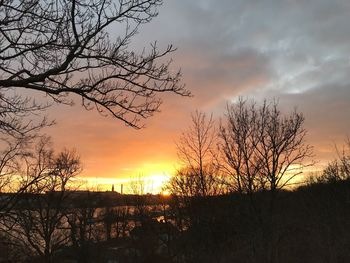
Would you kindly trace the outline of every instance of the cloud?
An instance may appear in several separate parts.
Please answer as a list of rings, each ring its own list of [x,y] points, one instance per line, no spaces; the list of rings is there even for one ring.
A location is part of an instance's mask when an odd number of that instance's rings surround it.
[[[134,48],[140,48],[157,39],[161,48],[172,42],[178,49],[173,55],[173,67],[182,69],[186,85],[194,94],[194,98],[186,98],[165,94],[162,112],[147,121],[145,130],[135,131],[110,118],[103,118],[94,113],[87,113],[77,108],[69,109],[60,107],[61,112],[55,111],[59,125],[51,131],[59,145],[75,145],[82,155],[87,165],[85,173],[91,176],[95,173],[101,176],[119,176],[125,174],[126,169],[135,171],[145,163],[176,162],[174,142],[181,130],[188,126],[189,114],[196,109],[212,112],[221,113],[226,102],[241,96],[251,97],[260,100],[264,98],[280,98],[280,105],[287,111],[296,107],[305,114],[310,143],[315,145],[317,158],[324,160],[331,158],[334,143],[340,143],[350,131],[350,125],[347,120],[350,114],[350,29],[348,22],[350,11],[350,2],[346,0],[327,1],[323,0],[300,1],[296,0],[267,1],[245,0],[201,0],[195,1],[178,0],[166,2],[159,10],[159,16],[150,23],[143,26],[133,44]]]

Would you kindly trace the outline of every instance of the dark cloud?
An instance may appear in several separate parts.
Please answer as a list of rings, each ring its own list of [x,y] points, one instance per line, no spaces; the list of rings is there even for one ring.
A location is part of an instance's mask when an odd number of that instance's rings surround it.
[[[324,163],[335,157],[335,146],[342,147],[346,137],[350,135],[350,123],[348,119],[350,115],[350,85],[342,86],[341,84],[337,86],[335,85],[330,86],[326,85],[317,88],[300,94],[290,95],[281,95],[281,101],[285,106],[288,105],[290,109],[293,105],[297,105],[298,109],[304,113],[306,120],[306,126],[309,132],[308,140],[315,148],[316,158]]]

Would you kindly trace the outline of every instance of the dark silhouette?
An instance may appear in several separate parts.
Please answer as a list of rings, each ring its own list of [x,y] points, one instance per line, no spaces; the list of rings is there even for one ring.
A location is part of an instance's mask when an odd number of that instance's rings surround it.
[[[149,117],[160,108],[161,101],[159,93],[168,92],[184,96],[190,95],[181,82],[180,71],[170,71],[170,63],[163,60],[175,50],[171,45],[160,51],[155,43],[150,45],[149,51],[136,52],[131,49],[130,43],[142,24],[150,22],[157,14],[156,8],[162,4],[162,0],[129,1],[91,1],[81,0],[65,1],[51,0],[47,1],[27,0],[21,1],[5,0],[0,2],[0,48],[0,142],[1,146],[0,171],[0,192],[9,191],[18,193],[7,197],[0,203],[0,219],[15,207],[19,196],[39,182],[40,177],[31,177],[29,181],[20,179],[22,166],[33,153],[33,144],[42,128],[54,124],[43,117],[39,118],[51,103],[40,103],[34,99],[39,92],[56,103],[69,104],[74,103],[72,95],[80,98],[83,108],[96,110],[103,115],[110,115],[135,128],[142,127],[141,120]],[[121,32],[119,36],[111,34],[111,26],[119,26]]]
[[[111,115],[130,126],[137,128],[142,126],[139,121],[150,116],[159,109],[161,101],[157,94],[163,92],[170,92],[186,96],[190,94],[180,82],[181,72],[169,73],[170,62],[159,62],[175,49],[170,45],[163,51],[158,50],[156,43],[150,44],[150,50],[138,53],[130,49],[130,42],[141,25],[150,22],[157,14],[156,8],[162,4],[162,0],[92,1],[81,0],[63,1],[54,0],[46,1],[27,0],[23,1],[4,0],[0,2],[1,21],[0,50],[0,73],[1,105],[7,115],[42,109],[42,107],[29,99],[22,98],[17,95],[12,98],[6,90],[16,90],[18,94],[27,89],[41,92],[52,98],[55,102],[69,104],[73,102],[69,95],[75,95],[80,98],[83,106],[87,109],[95,108],[99,113]],[[2,129],[10,127],[12,123],[1,117]],[[111,34],[112,26],[117,26],[122,32],[117,36]],[[12,110],[9,114],[7,110]]]
[[[68,192],[66,192],[69,181],[81,171],[81,167],[79,157],[72,151],[65,150],[57,155],[55,155],[47,138],[42,138],[36,147],[35,155],[31,158],[27,160],[24,170],[27,173],[23,176],[24,184],[28,181],[34,181],[26,190],[24,194],[29,198],[21,198],[21,202],[12,210],[3,217],[2,222],[3,230],[9,234],[18,245],[27,248],[27,253],[37,259],[44,262],[52,262],[53,253],[62,246],[67,243],[68,233],[65,229],[64,224],[64,219],[67,207],[65,202],[68,198]]]
[[[179,160],[181,164],[184,168],[180,169],[171,179],[167,187],[169,191],[181,196],[205,196],[219,194],[219,180],[218,175],[214,161],[216,142],[217,137],[214,122],[212,115],[208,118],[205,113],[196,111],[191,117],[192,122],[191,125],[187,130],[183,132],[178,142],[176,143]]]
[[[32,153],[27,155],[21,169],[21,181],[25,188],[21,193],[0,193],[0,205],[6,204],[14,195],[17,201],[0,216],[0,262],[105,262],[112,261],[132,263],[161,262],[179,263],[202,262],[274,263],[315,262],[348,262],[350,258],[350,194],[350,142],[338,154],[338,158],[330,163],[320,174],[304,178],[306,182],[297,188],[289,186],[290,180],[300,173],[299,168],[309,164],[307,157],[311,157],[311,148],[305,141],[304,117],[296,111],[283,116],[279,111],[276,103],[264,103],[259,107],[241,100],[238,104],[229,106],[225,121],[221,122],[220,131],[215,132],[213,120],[198,112],[193,117],[192,129],[183,134],[179,143],[180,157],[184,157],[184,168],[180,169],[168,185],[171,197],[147,194],[145,181],[140,178],[133,181],[131,185],[134,194],[121,194],[114,191],[101,192],[83,191],[68,188],[69,183],[81,169],[79,159],[73,151],[65,151],[55,156],[47,138],[42,138]],[[295,173],[293,159],[300,166]],[[291,174],[286,172],[291,165]]]
[[[294,178],[302,173],[304,168],[313,164],[308,158],[312,157],[312,147],[306,143],[306,131],[304,127],[304,118],[302,114],[294,111],[287,115],[283,115],[279,109],[276,100],[270,103],[266,101],[259,107],[254,101],[250,102],[240,98],[239,103],[227,105],[226,117],[220,126],[220,141],[219,145],[222,156],[219,165],[226,174],[232,178],[232,190],[240,192],[250,193],[260,190],[268,190],[272,192],[283,188],[289,184]]]

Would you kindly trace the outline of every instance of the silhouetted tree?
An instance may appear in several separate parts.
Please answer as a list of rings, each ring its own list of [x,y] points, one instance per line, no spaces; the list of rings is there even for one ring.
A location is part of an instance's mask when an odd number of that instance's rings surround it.
[[[72,254],[75,259],[79,262],[93,262],[93,251],[91,251],[91,243],[100,241],[105,238],[101,236],[101,232],[99,228],[99,223],[96,216],[98,209],[96,205],[99,200],[98,196],[92,191],[88,191],[80,193],[78,191],[76,198],[72,200],[73,204],[73,207],[64,211],[65,213],[64,215],[68,224],[69,239],[69,243],[72,247]]]
[[[328,164],[319,177],[316,177],[316,181],[320,183],[327,183],[340,181],[350,179],[350,140],[348,139],[345,146],[340,152],[337,148],[337,155],[338,155],[337,159],[329,163]]]
[[[254,192],[257,187],[257,183],[256,179],[263,161],[258,158],[256,149],[261,138],[260,125],[258,115],[260,111],[256,108],[255,104],[247,105],[246,101],[240,99],[236,105],[227,105],[227,110],[225,120],[220,126],[219,135],[220,139],[219,146],[220,151],[218,165],[226,175],[229,189],[234,192],[244,193]]]
[[[18,195],[26,191],[29,186],[35,183],[38,178],[32,177],[28,180],[22,180],[21,173],[21,165],[23,165],[23,161],[33,154],[33,144],[39,137],[39,131],[44,127],[51,125],[52,123],[47,122],[45,118],[37,121],[32,120],[26,121],[27,117],[32,114],[38,114],[37,109],[33,109],[32,107],[27,108],[26,102],[18,99],[14,102],[10,102],[2,103],[1,94],[0,95],[0,193],[8,192],[17,193],[12,195],[4,196],[3,197],[0,202],[0,218],[8,212],[16,204]],[[13,104],[11,103],[19,103],[19,105]]]
[[[28,106],[23,106],[23,111],[32,111],[43,107],[27,99],[22,99],[19,95],[11,96],[12,90],[19,94],[25,90],[30,90],[42,92],[58,103],[73,103],[67,95],[75,95],[80,98],[83,106],[87,109],[95,108],[99,112],[103,114],[109,114],[116,118],[133,127],[140,127],[139,120],[150,116],[159,108],[161,101],[157,94],[163,92],[170,92],[182,95],[189,95],[180,82],[181,72],[170,73],[169,67],[170,62],[164,63],[163,58],[175,50],[171,45],[161,52],[155,43],[151,45],[149,52],[144,50],[138,53],[132,50],[130,43],[141,25],[150,22],[157,14],[157,7],[162,4],[162,0],[125,0],[117,1],[109,0],[105,1],[95,0],[70,0],[66,1],[54,0],[45,1],[29,0],[20,1],[10,0],[1,0],[0,5],[0,99],[7,105],[13,105],[12,109],[21,109],[22,105],[21,101],[26,101]],[[0,128],[11,127],[11,123],[2,118]],[[113,29],[119,35],[111,35]]]
[[[179,159],[182,166],[171,179],[168,185],[168,190],[176,195],[189,196],[205,196],[218,194],[220,190],[218,174],[215,166],[213,165],[214,161],[213,151],[215,150],[216,142],[216,134],[214,121],[211,115],[208,119],[205,113],[196,111],[192,116],[192,122],[190,127],[184,132],[182,134],[176,145]]]
[[[149,187],[151,187],[150,182],[140,176],[134,178],[131,178],[129,185],[131,192],[134,196],[132,201],[133,209],[134,221],[135,225],[142,224],[151,219],[150,213],[151,209],[148,198],[150,197],[149,194],[152,189]]]
[[[255,230],[251,233],[252,249],[255,253],[254,257],[261,259],[265,262],[275,262],[278,249],[278,241],[284,233],[277,209],[277,192],[292,183],[294,178],[302,173],[304,168],[313,164],[309,159],[312,155],[312,147],[306,143],[306,131],[304,127],[304,116],[295,110],[288,114],[282,114],[276,101],[269,102],[264,101],[260,107],[256,102],[250,102],[241,98],[237,103],[227,105],[226,117],[220,126],[220,137],[219,148],[222,155],[219,159],[219,167],[232,179],[228,182],[231,190],[241,193],[247,193],[250,199],[247,220]],[[268,196],[259,197],[256,192],[263,190],[270,192]]]
[[[125,206],[111,207],[104,207],[101,211],[99,216],[100,216],[103,222],[104,227],[105,231],[105,236],[106,240],[108,240],[112,238],[119,238],[126,237],[128,234],[130,230],[131,212],[131,207],[124,205]]]
[[[29,247],[31,252],[38,257],[44,262],[51,262],[53,252],[68,241],[68,235],[65,224],[65,212],[69,206],[69,193],[66,191],[69,183],[81,170],[80,160],[74,151],[65,150],[57,155],[55,155],[47,138],[43,138],[37,145],[35,155],[28,158],[24,169],[26,180],[32,181],[32,178],[36,178],[35,183],[31,184],[22,195],[19,203],[3,221],[3,225],[8,226],[8,234],[12,236],[19,243]]]
[[[216,228],[217,214],[214,213],[215,208],[213,205],[216,196],[222,194],[222,179],[215,163],[216,145],[217,136],[213,116],[207,117],[205,113],[196,111],[192,116],[192,121],[190,127],[183,132],[177,144],[178,156],[182,166],[169,181],[167,185],[167,190],[173,194],[173,199],[170,203],[170,210],[176,225],[181,232],[187,237],[181,240],[183,248],[176,251],[174,257],[181,258],[186,262],[191,262],[184,258],[193,258],[190,260],[203,262],[200,255],[204,251],[214,251],[211,241]]]
[[[292,179],[299,175],[303,172],[303,168],[312,164],[313,162],[306,160],[312,156],[312,147],[306,143],[305,138],[307,132],[304,127],[304,118],[302,114],[294,111],[287,115],[283,115],[279,109],[276,100],[269,104],[266,100],[259,108],[254,101],[251,103],[241,98],[238,103],[227,106],[226,120],[220,125],[220,148],[223,155],[221,166],[226,173],[232,176],[233,180],[233,189],[239,192],[246,192],[250,193],[258,190],[265,189],[273,192],[283,188],[290,183]]]

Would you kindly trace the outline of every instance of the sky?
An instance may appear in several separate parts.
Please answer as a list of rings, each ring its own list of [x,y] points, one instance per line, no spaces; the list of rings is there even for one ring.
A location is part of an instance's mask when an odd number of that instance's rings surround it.
[[[294,0],[265,1],[241,0],[198,0],[194,1],[182,0],[167,0],[159,9],[159,15],[151,22],[142,26],[132,45],[137,48],[146,47],[156,39],[161,48],[172,43],[178,50],[172,54],[174,70],[181,68],[183,75],[183,81],[194,96],[189,99],[170,94],[162,97],[164,101],[160,112],[145,122],[145,129],[135,130],[110,117],[105,118],[94,112],[87,112],[77,105],[73,107],[56,105],[51,109],[50,116],[56,120],[57,124],[46,131],[52,137],[57,148],[74,148],[80,153],[84,168],[81,178],[104,189],[113,183],[117,185],[131,178],[146,177],[152,182],[150,191],[157,191],[162,182],[174,172],[177,166],[177,159],[175,142],[190,123],[190,114],[196,110],[213,113],[216,118],[222,116],[226,103],[235,101],[240,96],[257,100],[277,98],[283,111],[288,112],[296,108],[303,113],[306,119],[305,126],[308,131],[307,142],[315,147],[315,160],[322,166],[335,157],[335,145],[341,146],[350,132],[350,29],[349,25],[350,9],[350,0],[312,0],[308,1]]]

